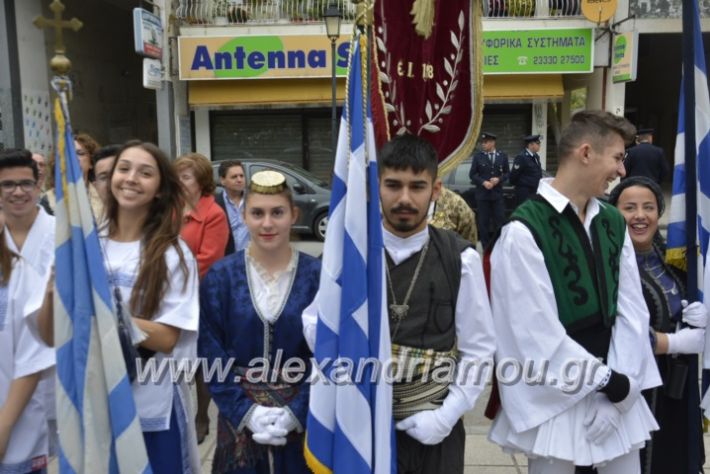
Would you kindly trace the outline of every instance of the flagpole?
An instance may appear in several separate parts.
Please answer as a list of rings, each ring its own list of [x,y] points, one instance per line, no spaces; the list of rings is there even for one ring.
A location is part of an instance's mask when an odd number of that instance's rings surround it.
[[[682,25],[683,29],[682,42],[684,104],[685,172],[686,234],[687,286],[687,300],[694,301],[698,300],[697,217],[697,177],[696,154],[695,119],[695,95],[694,26],[695,20],[694,15],[695,9],[692,3],[698,0],[683,0],[682,15]]]
[[[695,17],[697,9],[697,0],[683,0],[682,13],[682,45],[683,73],[682,80],[684,107],[685,182],[686,222],[687,300],[692,301],[698,301],[698,262],[697,199],[698,186],[696,158],[695,75],[695,28],[698,21]],[[700,432],[691,428],[688,438],[687,451],[689,472],[694,472],[701,457],[700,448]],[[691,377],[697,377],[698,371],[698,358],[696,356],[690,359],[688,370]],[[687,417],[692,420],[696,414],[695,407],[690,404],[698,404],[696,397],[689,397],[687,409]],[[707,383],[703,379],[702,386]],[[704,373],[702,379],[706,378]]]

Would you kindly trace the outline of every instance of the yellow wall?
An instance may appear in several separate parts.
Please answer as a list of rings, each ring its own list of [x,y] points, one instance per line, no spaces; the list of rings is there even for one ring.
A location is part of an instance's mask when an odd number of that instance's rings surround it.
[[[327,107],[331,102],[331,79],[265,79],[261,80],[229,80],[189,81],[189,105],[196,106],[307,104],[321,104]],[[547,98],[561,98],[563,94],[562,77],[558,75],[486,75],[484,79],[484,99],[519,100]],[[345,96],[345,79],[338,79],[337,100],[342,101]]]

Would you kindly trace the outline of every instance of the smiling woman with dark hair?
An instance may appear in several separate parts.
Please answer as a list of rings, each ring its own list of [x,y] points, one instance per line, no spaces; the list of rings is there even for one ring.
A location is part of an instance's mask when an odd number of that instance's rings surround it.
[[[702,417],[700,412],[698,376],[688,371],[689,367],[697,367],[698,354],[704,347],[707,312],[701,302],[688,303],[685,299],[685,274],[666,264],[663,258],[662,240],[658,231],[658,223],[664,209],[664,200],[660,187],[649,178],[634,176],[623,181],[610,194],[610,203],[616,206],[624,216],[635,251],[642,285],[643,295],[650,313],[650,338],[664,386],[648,390],[644,394],[660,426],[660,430],[653,433],[652,439],[641,453],[642,472],[658,474],[673,472],[701,472],[704,462],[702,428]],[[700,459],[690,460],[692,451],[700,453]]]

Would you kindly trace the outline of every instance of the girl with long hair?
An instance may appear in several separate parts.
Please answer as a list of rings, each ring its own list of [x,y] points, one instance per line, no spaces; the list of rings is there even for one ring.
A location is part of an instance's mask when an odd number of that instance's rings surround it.
[[[184,200],[181,184],[169,160],[159,148],[150,142],[130,141],[117,153],[110,177],[110,192],[107,197],[106,220],[101,233],[106,266],[116,299],[117,308],[146,336],[137,347],[144,364],[153,357],[158,368],[163,359],[172,358],[179,363],[195,360],[199,311],[197,296],[198,274],[196,262],[189,249],[179,238]],[[184,381],[173,381],[168,377],[150,378],[131,384],[144,435],[150,463],[154,473],[199,472],[199,461],[187,386]]]

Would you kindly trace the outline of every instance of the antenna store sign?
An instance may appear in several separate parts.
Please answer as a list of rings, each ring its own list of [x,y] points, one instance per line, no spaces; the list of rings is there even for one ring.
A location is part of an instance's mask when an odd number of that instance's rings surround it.
[[[213,37],[197,37],[183,36],[179,37],[179,76],[181,80],[284,78],[306,78],[331,77],[332,71],[331,43],[329,39],[323,35],[287,36],[270,35],[265,36]],[[349,37],[342,36],[336,43],[336,52],[335,56],[337,76],[346,76],[349,51]]]

